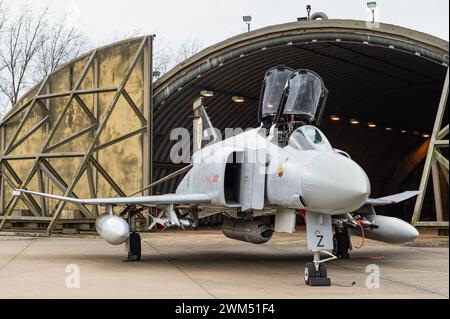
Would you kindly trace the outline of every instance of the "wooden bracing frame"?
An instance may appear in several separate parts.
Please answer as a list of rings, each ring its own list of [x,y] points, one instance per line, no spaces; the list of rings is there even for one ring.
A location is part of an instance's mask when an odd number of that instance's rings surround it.
[[[52,93],[44,92],[51,76],[47,76],[41,83],[35,96],[22,106],[15,107],[3,120],[0,127],[2,151],[0,158],[0,202],[3,207],[5,191],[4,185],[8,185],[11,190],[16,187],[26,188],[35,176],[38,176],[39,192],[45,192],[45,186],[44,177],[49,179],[65,196],[77,197],[74,190],[81,177],[86,172],[90,196],[95,197],[96,193],[93,169],[121,196],[127,195],[96,159],[96,152],[137,135],[142,135],[143,139],[142,174],[142,184],[150,183],[152,179],[152,111],[153,107],[152,60],[152,52],[153,36],[146,36],[139,39],[139,46],[128,67],[119,85],[115,87],[84,89],[80,88],[90,69],[93,69],[94,77],[98,77],[98,49],[91,52],[78,79],[70,91]],[[14,197],[0,210],[0,231],[4,228],[8,220],[33,221],[39,220],[49,222],[46,233],[50,234],[54,228],[65,206],[66,202],[60,201],[51,215],[48,209],[48,200],[40,198],[38,203],[34,197],[24,193],[20,198],[29,209],[33,216],[12,216],[20,197]],[[115,139],[100,143],[100,135],[104,130],[120,98],[124,99],[131,110],[141,122],[142,127]],[[91,125],[53,144],[51,142],[73,102],[79,106],[91,121]],[[143,64],[143,99],[142,112],[125,88],[130,77],[139,62]],[[10,154],[23,142],[37,131],[45,126],[47,130],[45,139],[41,151],[36,154],[28,154],[23,156]],[[53,158],[76,158],[81,159],[81,163],[75,169],[70,181],[67,184],[48,160]],[[103,93],[114,93],[114,97],[101,117],[93,113],[80,96],[85,95],[94,95],[98,100],[98,95]],[[51,152],[59,147],[89,133],[92,134],[86,152]],[[26,122],[36,107],[42,108],[45,117],[19,138]],[[33,160],[31,167],[25,177],[21,179],[10,164],[10,160]],[[66,98],[63,108],[55,120],[50,123],[49,110],[49,100],[61,97]],[[5,126],[9,121],[21,115],[20,120],[7,145],[5,145]],[[90,210],[81,204],[77,206],[84,218],[93,219],[99,214],[96,206]]]
[[[449,71],[447,68],[447,72],[441,97],[430,142],[420,186],[421,193],[418,196],[416,202],[412,219],[412,225],[415,226],[448,227],[448,221],[444,221],[444,217],[442,203],[441,185],[440,181],[441,171],[448,185],[449,182],[449,160],[442,155],[441,148],[449,148],[449,140],[444,138],[449,135],[449,128],[448,124],[442,129],[442,123],[447,104],[449,85]],[[430,174],[431,172],[432,178],[434,195],[436,212],[436,222],[430,222],[420,221],[420,217]]]

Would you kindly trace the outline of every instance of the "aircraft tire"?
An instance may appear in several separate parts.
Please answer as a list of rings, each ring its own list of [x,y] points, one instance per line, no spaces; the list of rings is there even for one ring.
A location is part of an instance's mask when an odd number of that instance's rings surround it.
[[[322,278],[327,278],[327,269],[325,264],[324,263],[320,263],[319,266],[319,277]]]
[[[345,231],[341,231],[334,234],[333,241],[334,246],[333,249],[333,254],[337,256],[340,259],[346,259],[350,258],[349,252],[350,248],[349,238],[348,237],[348,233]]]
[[[311,278],[316,278],[317,276],[317,274],[314,263],[312,262],[308,262],[307,264],[306,262],[305,268],[304,279],[306,284],[310,286],[310,282]]]
[[[139,261],[141,258],[141,239],[139,234],[135,232],[130,233],[129,242],[129,258],[130,260]]]

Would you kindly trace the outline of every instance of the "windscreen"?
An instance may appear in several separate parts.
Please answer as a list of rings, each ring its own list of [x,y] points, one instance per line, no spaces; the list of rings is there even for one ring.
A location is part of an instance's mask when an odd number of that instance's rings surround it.
[[[322,93],[322,82],[320,78],[313,73],[306,71],[298,71],[289,76],[288,84],[289,92],[285,103],[284,114],[304,115],[312,120],[315,116],[317,111]]]
[[[260,105],[262,118],[268,115],[276,115],[280,105],[282,97],[286,84],[288,77],[294,72],[291,68],[279,67],[278,68],[274,68],[268,71],[266,74],[264,82],[261,106]]]

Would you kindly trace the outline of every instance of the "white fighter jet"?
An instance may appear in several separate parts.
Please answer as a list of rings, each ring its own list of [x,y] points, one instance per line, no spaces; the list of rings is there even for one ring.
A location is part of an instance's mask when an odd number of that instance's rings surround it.
[[[337,258],[346,258],[352,248],[349,233],[388,243],[401,243],[412,241],[418,237],[418,231],[409,224],[397,218],[377,215],[373,206],[394,204],[417,195],[419,191],[411,191],[376,199],[370,198],[370,182],[363,169],[344,152],[333,148],[327,138],[318,128],[328,93],[322,79],[314,72],[307,70],[295,70],[285,67],[275,67],[267,71],[262,87],[259,112],[260,126],[220,141],[212,128],[201,98],[197,106],[207,130],[199,129],[211,140],[208,144],[194,153],[189,166],[149,186],[149,188],[180,174],[186,174],[174,194],[137,197],[78,199],[20,189],[14,190],[14,195],[19,196],[22,192],[78,204],[106,206],[106,213],[97,219],[96,228],[101,237],[112,245],[127,244],[129,260],[139,260],[141,256],[140,237],[135,231],[134,216],[139,212],[153,211],[150,229],[158,225],[165,227],[196,227],[199,218],[221,213],[229,217],[223,224],[223,232],[227,237],[256,244],[263,244],[271,239],[273,232],[294,233],[296,226],[296,218],[299,213],[305,218],[306,224],[308,247],[313,253],[313,262],[306,263],[304,279],[307,285],[331,285],[324,262]],[[114,206],[125,206],[124,215],[128,215],[128,221],[122,217],[114,214]],[[274,215],[274,225],[258,220],[263,215]],[[321,253],[328,255],[321,260]]]

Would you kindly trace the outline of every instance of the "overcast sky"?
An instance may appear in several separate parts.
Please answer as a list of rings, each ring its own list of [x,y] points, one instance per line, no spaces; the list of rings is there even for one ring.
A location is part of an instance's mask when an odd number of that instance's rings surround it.
[[[251,15],[253,19],[252,25],[253,29],[275,24],[295,21],[297,17],[306,15],[306,4],[312,4],[312,12],[323,11],[331,18],[367,20],[370,14],[366,7],[366,0],[311,0],[305,1],[291,0],[139,0],[35,0],[30,2],[37,6],[48,7],[56,14],[67,12],[73,13],[70,23],[77,23],[94,43],[105,43],[113,40],[116,35],[128,34],[138,29],[142,34],[155,33],[172,47],[177,47],[189,37],[196,37],[205,47],[247,30],[242,20],[242,15]],[[449,0],[378,0],[378,21],[395,24],[435,35],[446,40],[449,38]],[[13,10],[17,9],[26,0],[5,0]]]

